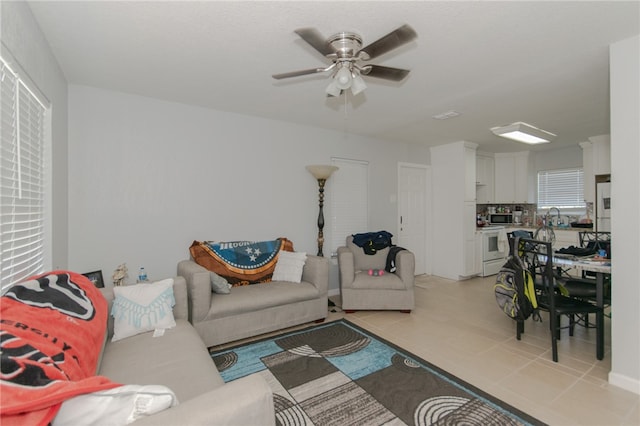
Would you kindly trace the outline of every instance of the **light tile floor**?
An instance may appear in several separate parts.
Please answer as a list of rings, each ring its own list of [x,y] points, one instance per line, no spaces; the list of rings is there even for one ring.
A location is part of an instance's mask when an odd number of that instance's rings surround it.
[[[606,349],[604,361],[597,361],[595,351],[595,330],[578,327],[572,338],[565,329],[559,343],[559,363],[554,363],[551,358],[551,345],[546,314],[542,313],[543,323],[527,320],[522,341],[515,338],[515,322],[502,313],[497,306],[493,291],[495,277],[477,278],[465,281],[454,281],[428,276],[416,277],[416,309],[409,315],[391,311],[362,311],[351,314],[335,313],[345,317],[353,322],[402,347],[464,380],[551,425],[640,425],[640,396],[608,384],[607,377],[611,363],[610,340],[610,322],[606,321]]]
[[[430,276],[418,276],[416,280],[416,308],[409,314],[392,311],[361,311],[345,315],[339,308],[340,298],[332,298],[338,306],[329,314],[328,321],[344,318],[384,338],[550,425],[640,425],[640,396],[608,384],[607,377],[611,363],[609,319],[606,323],[606,349],[604,361],[597,361],[595,351],[595,331],[578,327],[572,338],[565,329],[559,344],[559,363],[551,361],[551,346],[546,313],[542,314],[544,323],[535,323],[528,319],[522,341],[515,338],[515,322],[502,313],[496,304],[493,289],[495,277],[477,278],[464,281],[452,281]]]

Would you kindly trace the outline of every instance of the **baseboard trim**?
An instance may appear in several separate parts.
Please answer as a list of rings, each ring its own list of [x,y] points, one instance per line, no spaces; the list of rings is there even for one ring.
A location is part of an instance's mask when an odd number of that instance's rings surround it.
[[[609,384],[619,387],[623,389],[634,393],[640,395],[640,380],[629,377],[621,374],[610,372],[608,376],[608,380]]]

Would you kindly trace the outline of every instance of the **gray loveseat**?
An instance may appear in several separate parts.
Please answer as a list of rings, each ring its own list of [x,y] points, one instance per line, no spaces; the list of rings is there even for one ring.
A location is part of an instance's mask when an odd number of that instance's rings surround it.
[[[328,313],[328,281],[329,267],[328,260],[323,257],[308,255],[306,261],[300,283],[274,281],[267,283],[236,287],[232,288],[230,294],[218,294],[212,292],[209,271],[192,260],[184,260],[178,263],[177,274],[186,279],[189,301],[189,310],[190,320],[207,347],[221,344],[313,321],[323,321]]]
[[[173,286],[176,303],[173,309],[176,327],[166,330],[163,336],[153,338],[153,332],[143,333],[114,342],[110,340],[113,333],[113,318],[109,316],[109,335],[97,373],[119,383],[140,385],[153,384],[168,386],[176,395],[179,405],[138,420],[134,424],[163,425],[275,425],[275,420],[272,391],[262,377],[253,375],[225,384],[215,366],[202,339],[188,320],[188,297],[184,277],[175,277]],[[112,289],[101,289],[111,308],[114,296]]]

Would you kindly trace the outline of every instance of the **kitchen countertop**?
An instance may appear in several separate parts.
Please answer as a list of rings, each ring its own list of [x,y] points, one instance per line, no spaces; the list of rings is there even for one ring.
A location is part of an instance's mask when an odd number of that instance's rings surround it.
[[[552,226],[551,229],[555,231],[572,231],[576,232],[585,231],[589,231],[593,232],[595,228],[582,228],[566,227],[562,227]],[[511,224],[513,225],[506,226],[507,231],[514,229],[535,230],[539,228],[539,227],[519,225],[515,225]]]
[[[534,231],[540,228],[536,226],[532,226],[518,225],[511,224],[509,225],[487,225],[483,227],[477,227],[476,230],[477,231],[496,229],[503,228],[508,232],[518,229],[529,230]],[[555,226],[551,227],[553,231],[571,231],[575,232],[586,231],[595,232],[594,228],[584,228],[564,227],[560,227]]]

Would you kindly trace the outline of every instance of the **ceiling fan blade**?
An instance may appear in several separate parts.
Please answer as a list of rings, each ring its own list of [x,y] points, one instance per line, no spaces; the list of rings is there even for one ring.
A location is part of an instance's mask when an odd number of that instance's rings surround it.
[[[324,56],[336,53],[335,48],[328,43],[326,38],[321,35],[315,28],[303,28],[295,30],[295,32],[299,36],[314,48]]]
[[[396,68],[377,65],[368,65],[362,68],[362,74],[371,77],[386,79],[386,80],[399,81],[403,80],[410,72],[410,70]]]
[[[314,69],[309,69],[290,72],[271,75],[275,79],[281,79],[300,76],[306,75],[323,72],[327,70],[324,68],[312,68]]]
[[[375,58],[402,45],[407,43],[416,38],[417,34],[413,28],[406,24],[405,24],[374,42],[359,50],[367,55],[361,59],[367,60]]]

